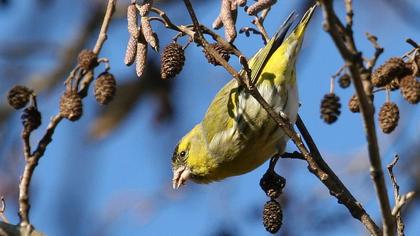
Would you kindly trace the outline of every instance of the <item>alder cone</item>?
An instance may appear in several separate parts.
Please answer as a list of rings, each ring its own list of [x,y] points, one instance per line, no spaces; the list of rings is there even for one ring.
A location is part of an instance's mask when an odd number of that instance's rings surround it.
[[[404,61],[400,58],[396,57],[392,57],[372,73],[372,84],[376,87],[382,87],[388,84],[394,79],[402,76],[407,73],[407,68]]]
[[[356,113],[360,112],[360,105],[359,100],[356,94],[354,94],[350,99],[348,105],[350,111],[354,113]]]
[[[395,103],[389,102],[385,102],[387,103],[384,103],[379,112],[379,123],[381,128],[384,133],[390,133],[397,127],[399,119],[399,111],[398,107]]]
[[[215,44],[210,44],[209,46],[216,50],[219,54],[224,60],[229,61],[230,57],[230,54],[228,50],[224,48],[221,44],[217,43],[213,43]],[[206,58],[207,58],[208,62],[216,66],[221,64],[212,56],[212,55],[205,50],[203,50]]]
[[[97,60],[97,56],[93,51],[84,49],[80,52],[78,56],[78,65],[82,68],[86,70],[90,70],[97,66],[98,64]]]
[[[277,232],[281,228],[282,224],[283,215],[281,206],[278,202],[274,200],[269,200],[271,201],[266,202],[264,206],[263,213],[263,222],[265,229],[269,232],[273,234]]]
[[[281,194],[283,189],[284,188],[287,180],[273,171],[267,171],[263,176],[260,181],[260,186],[266,194],[266,195],[272,199],[278,198]]]
[[[78,93],[74,91],[66,91],[61,98],[60,103],[60,114],[65,118],[71,121],[74,121],[79,120],[83,113],[83,107],[82,100]]]
[[[320,110],[321,114],[321,118],[328,124],[331,124],[335,122],[338,118],[338,117],[341,113],[340,109],[341,105],[339,101],[340,100],[338,96],[333,93],[330,93],[325,95],[321,102]]]
[[[344,74],[339,78],[338,82],[340,87],[344,89],[344,88],[348,88],[349,87],[351,83],[351,79],[349,74],[346,73]]]
[[[112,101],[115,95],[116,91],[116,82],[115,78],[112,73],[105,72],[98,76],[98,77],[96,81],[95,80],[94,94],[97,102],[103,105],[105,105]]]
[[[419,102],[420,98],[420,83],[413,76],[409,75],[404,77],[403,77],[400,82],[400,89],[401,93],[405,100],[406,100],[411,104],[416,104]]]
[[[9,105],[11,106],[15,109],[20,109],[26,106],[29,101],[30,95],[32,92],[33,91],[24,86],[18,85],[17,85],[13,87],[13,88],[9,90],[7,98],[8,100]]]
[[[32,106],[29,107],[24,109],[24,110],[21,116],[22,123],[24,127],[24,129],[28,132],[30,132],[38,128],[41,124],[41,114],[36,107]]]
[[[164,79],[172,78],[174,77],[181,72],[185,62],[185,58],[184,51],[181,45],[178,44],[173,42],[174,43],[171,43],[165,47],[161,57],[161,77]]]

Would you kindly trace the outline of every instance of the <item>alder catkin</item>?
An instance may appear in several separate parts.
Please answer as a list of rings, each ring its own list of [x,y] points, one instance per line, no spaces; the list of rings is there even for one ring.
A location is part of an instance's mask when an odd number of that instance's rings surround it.
[[[98,65],[97,58],[97,56],[93,51],[85,49],[81,51],[78,56],[78,65],[86,71],[91,70]]]
[[[208,45],[217,51],[219,54],[224,60],[229,61],[230,57],[230,54],[228,50],[222,45],[218,43]],[[209,53],[205,50],[203,49],[205,56],[209,63],[210,63],[216,66],[221,64]]]
[[[271,198],[271,199],[275,199],[279,197],[282,192],[283,188],[284,188],[286,183],[286,179],[276,173],[277,172],[271,171],[267,171],[260,180],[260,186],[267,196]]]
[[[153,4],[153,0],[144,0],[142,4],[139,9],[139,12],[142,17],[148,15],[151,9]]]
[[[24,126],[25,131],[30,132],[38,128],[41,124],[41,114],[36,107],[32,106],[29,107],[24,109],[24,110],[21,116],[22,125]]]
[[[400,89],[401,93],[405,100],[409,102],[411,104],[416,104],[419,102],[420,98],[420,82],[417,81],[415,77],[411,75],[406,75],[408,76],[403,77],[400,82]]]
[[[145,70],[145,69],[147,62],[147,44],[142,34],[140,34],[138,43],[137,43],[136,62],[136,73],[138,77],[141,77]]]
[[[256,2],[246,9],[247,14],[252,15],[256,15],[263,10],[268,8],[275,4],[278,1],[276,0],[260,0]]]
[[[153,31],[148,17],[141,17],[141,29],[143,34],[146,41],[155,51],[159,51],[159,48],[157,36]]]
[[[115,78],[113,74],[107,72],[103,72],[103,73],[99,75],[95,82],[94,90],[94,94],[97,102],[101,104],[101,105],[105,105],[112,101],[116,92],[116,82]]]
[[[223,23],[225,31],[225,37],[228,42],[233,42],[237,35],[234,16],[232,13],[231,8],[231,2],[228,0],[222,0],[220,15],[221,20]]]
[[[74,121],[79,120],[83,113],[83,107],[82,100],[78,93],[75,91],[66,91],[62,96],[60,100],[60,114],[65,118],[71,121]]]
[[[277,232],[281,228],[282,224],[283,217],[281,205],[276,201],[275,200],[271,200],[267,202],[266,202],[263,209],[263,222],[265,229],[269,232],[273,234]]]
[[[127,66],[129,66],[133,64],[135,60],[137,51],[137,39],[130,35],[129,37],[129,41],[128,41],[125,55],[124,62]]]
[[[134,37],[136,40],[138,37],[138,20],[136,4],[134,3],[133,3],[129,5],[127,9],[127,25],[128,31],[132,37]]]
[[[372,84],[376,87],[382,87],[388,84],[394,79],[403,75],[407,72],[407,68],[405,65],[404,61],[400,58],[396,57],[392,57],[372,73]]]

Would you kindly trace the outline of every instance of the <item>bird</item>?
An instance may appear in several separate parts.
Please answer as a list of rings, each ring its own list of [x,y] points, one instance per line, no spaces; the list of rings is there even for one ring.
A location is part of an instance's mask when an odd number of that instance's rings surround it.
[[[178,189],[189,180],[199,184],[205,184],[244,174],[254,170],[277,153],[283,154],[289,138],[283,131],[271,118],[258,102],[253,98],[237,80],[232,79],[216,94],[201,122],[194,126],[177,144],[172,156],[172,170],[173,174],[172,185],[174,189]],[[277,113],[287,116],[292,123],[296,122],[299,105],[298,91],[296,77],[296,60],[302,45],[305,31],[317,5],[314,5],[308,9],[300,21],[291,32],[287,34],[297,16],[295,12],[291,13],[274,36],[248,62],[251,73],[251,79],[262,96]],[[246,71],[240,70],[241,75],[245,75]]]

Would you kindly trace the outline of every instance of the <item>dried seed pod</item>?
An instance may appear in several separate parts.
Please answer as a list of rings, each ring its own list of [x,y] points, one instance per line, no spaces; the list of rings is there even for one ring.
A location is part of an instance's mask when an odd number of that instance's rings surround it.
[[[395,103],[389,102],[385,102],[387,103],[384,103],[379,112],[379,124],[381,128],[384,133],[390,133],[395,129],[398,124],[399,118],[399,111],[398,107]]]
[[[286,179],[276,173],[277,172],[271,171],[267,171],[260,180],[260,186],[266,194],[266,195],[272,199],[275,199],[279,197],[282,192],[283,188],[284,188],[286,183]]]
[[[95,82],[94,93],[96,99],[99,104],[105,105],[112,101],[116,91],[116,81],[112,73],[105,72],[101,74],[100,74]]]
[[[340,87],[344,89],[344,88],[348,88],[350,86],[351,82],[351,78],[349,74],[348,73],[344,73],[339,79],[338,82]]]
[[[138,21],[137,10],[135,2],[134,2],[130,4],[127,9],[127,26],[129,34],[136,39],[137,39],[139,35],[138,30]]]
[[[400,77],[407,73],[407,68],[405,65],[404,61],[400,58],[396,57],[392,57],[372,73],[372,84],[376,87],[382,87],[386,85],[391,82],[394,78]]]
[[[162,54],[161,59],[161,76],[163,79],[172,78],[176,76],[182,70],[185,60],[184,50],[183,50],[182,46],[178,44],[173,42],[166,46]]]
[[[153,0],[144,0],[142,4],[139,9],[139,12],[141,16],[147,16],[151,9],[153,4]]]
[[[246,9],[247,14],[252,15],[256,15],[263,10],[268,8],[275,4],[278,1],[276,0],[259,0]]]
[[[147,44],[144,38],[142,32],[139,37],[139,40],[137,44],[136,61],[136,73],[138,77],[141,77],[145,70],[145,69],[147,62],[147,48],[148,50]]]
[[[90,50],[85,49],[81,51],[78,56],[78,65],[82,68],[87,71],[92,69],[98,65],[97,58],[97,56],[94,52]]]
[[[218,30],[216,29],[220,29],[223,25],[223,23],[221,19],[220,14],[214,21],[212,24],[212,28]]]
[[[386,88],[390,89],[392,91],[396,90],[400,88],[400,79],[398,78],[393,79],[387,86],[386,84]]]
[[[232,14],[231,5],[232,5],[230,1],[228,0],[222,0],[220,15],[220,17],[223,23],[225,31],[225,37],[228,42],[233,42],[237,35],[235,23],[235,14]]]
[[[30,96],[33,91],[28,88],[24,86],[18,85],[17,85],[10,89],[7,97],[9,105],[13,107],[15,109],[20,109],[26,106],[29,101],[30,97]]]
[[[350,111],[354,113],[356,113],[360,112],[360,107],[358,106],[360,106],[358,98],[356,94],[354,94],[350,99],[348,105]]]
[[[224,60],[229,61],[230,57],[230,54],[228,50],[222,45],[218,43],[213,43],[215,44],[210,44],[209,46],[216,50],[219,54]],[[216,66],[221,64],[219,64],[219,63],[213,56],[203,49],[204,54],[208,61],[210,63]]]
[[[341,105],[339,101],[340,100],[338,96],[333,93],[330,93],[325,95],[321,102],[320,110],[321,112],[321,117],[327,124],[331,124],[335,122],[340,114],[341,113],[340,111]]]
[[[66,91],[61,98],[60,103],[60,114],[65,118],[66,118],[71,121],[75,121],[79,119],[82,115],[83,111],[83,107],[82,100],[78,93],[74,91]]]
[[[137,39],[130,35],[129,40],[127,44],[126,52],[125,54],[124,63],[128,66],[132,65],[134,62],[136,57],[137,49]]]
[[[150,21],[149,21],[148,17],[141,17],[141,29],[143,34],[146,41],[155,51],[159,51],[159,46],[157,36],[153,31],[151,27]]]
[[[276,201],[275,200],[271,200],[267,202],[266,202],[264,206],[263,213],[263,222],[265,229],[269,232],[273,234],[277,232],[281,228],[282,224],[283,215],[282,212],[282,208],[280,204]]]
[[[400,90],[403,97],[411,104],[416,104],[419,102],[420,98],[420,82],[417,81],[416,78],[411,75],[406,75],[408,76],[403,77],[400,82]]]
[[[36,107],[32,106],[29,107],[24,109],[24,110],[21,116],[22,123],[26,132],[30,132],[38,128],[41,124],[41,114]]]

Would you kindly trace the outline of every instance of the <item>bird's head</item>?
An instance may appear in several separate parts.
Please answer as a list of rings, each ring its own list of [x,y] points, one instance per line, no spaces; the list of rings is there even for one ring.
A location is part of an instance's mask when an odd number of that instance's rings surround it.
[[[173,179],[172,180],[173,188],[176,189],[185,184],[187,180],[191,179],[195,182],[202,183],[210,182],[207,178],[216,164],[214,159],[210,156],[202,129],[201,125],[199,124],[192,129],[188,134],[184,136],[175,148],[172,158]]]

